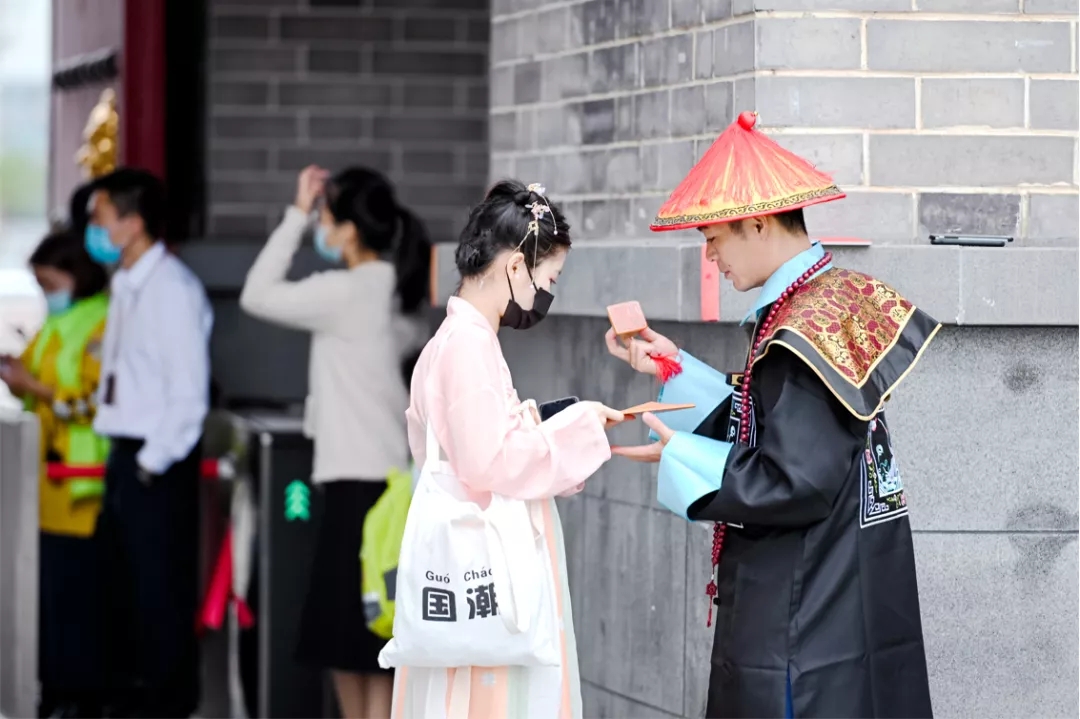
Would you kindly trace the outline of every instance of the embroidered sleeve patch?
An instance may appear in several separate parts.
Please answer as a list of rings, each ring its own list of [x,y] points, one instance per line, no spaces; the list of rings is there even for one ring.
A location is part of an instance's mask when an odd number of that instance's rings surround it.
[[[861,505],[860,524],[862,528],[900,518],[909,514],[901,476],[893,451],[890,435],[883,415],[879,415],[868,423],[867,438],[861,465],[862,496]]]

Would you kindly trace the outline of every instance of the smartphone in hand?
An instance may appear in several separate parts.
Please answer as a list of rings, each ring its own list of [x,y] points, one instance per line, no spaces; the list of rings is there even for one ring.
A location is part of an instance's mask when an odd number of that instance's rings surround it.
[[[578,402],[579,398],[572,396],[539,404],[537,408],[542,422],[547,420],[568,407]]]

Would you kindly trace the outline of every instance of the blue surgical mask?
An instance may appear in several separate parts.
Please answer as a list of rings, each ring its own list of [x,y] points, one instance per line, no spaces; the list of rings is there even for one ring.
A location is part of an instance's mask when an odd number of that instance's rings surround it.
[[[92,259],[101,264],[110,265],[116,264],[121,258],[121,249],[113,244],[106,229],[100,225],[88,224],[85,231],[84,240],[86,249]]]
[[[62,313],[69,309],[72,303],[72,294],[70,290],[58,290],[53,292],[45,293],[48,315],[57,315]]]
[[[314,245],[317,252],[325,261],[336,264],[341,262],[343,254],[343,247],[332,247],[327,244],[328,236],[328,230],[320,224],[316,229],[314,237]]]

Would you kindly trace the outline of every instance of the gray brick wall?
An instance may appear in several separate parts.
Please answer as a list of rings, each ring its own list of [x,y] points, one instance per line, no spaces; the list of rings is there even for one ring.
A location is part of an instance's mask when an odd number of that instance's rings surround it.
[[[482,193],[488,173],[488,58],[490,11],[486,0],[213,0],[209,3],[208,114],[208,234],[226,240],[261,240],[280,218],[282,209],[293,197],[296,171],[312,162],[337,170],[349,164],[363,164],[385,172],[396,183],[401,200],[424,217],[435,240],[455,239],[464,209]]]
[[[756,109],[764,130],[834,174],[852,199],[808,210],[812,228],[823,235],[861,236],[878,244],[926,244],[928,232],[1007,230],[1025,247],[1077,247],[1077,4],[1075,0],[816,0],[590,0],[568,3],[495,0],[493,11],[492,174],[541,178],[581,221],[578,235],[593,239],[645,236],[650,216],[676,182],[740,110]]]
[[[925,635],[936,714],[953,717],[1073,716],[1077,712],[1075,614],[1053,610],[1076,602],[1076,520],[1075,501],[1076,452],[1040,453],[1037,424],[1076,433],[1077,215],[1077,0],[492,0],[491,173],[542,182],[567,207],[579,241],[554,307],[559,314],[535,332],[506,338],[504,345],[522,395],[545,399],[571,394],[620,406],[646,400],[656,388],[610,360],[602,345],[604,304],[637,298],[660,329],[717,367],[737,367],[746,350],[744,332],[728,324],[741,318],[751,299],[722,286],[719,325],[700,325],[699,240],[693,233],[650,235],[647,225],[671,189],[740,110],[758,110],[762,127],[781,143],[834,174],[849,198],[806,211],[813,235],[868,238],[873,247],[837,249],[838,263],[886,278],[947,324],[1012,326],[947,328],[891,408],[911,497]],[[655,502],[655,469],[615,459],[562,507],[586,717],[702,717],[713,632],[705,629],[708,529],[678,520]],[[927,235],[946,232],[1015,235],[1008,250],[931,247]],[[612,435],[620,445],[644,442],[641,428],[627,426]],[[448,248],[443,248],[439,289],[454,285]],[[978,492],[982,503],[957,512],[956,498]],[[1027,410],[1035,397],[1042,409],[1018,422],[1010,413]],[[1018,434],[1006,446],[990,440],[1002,432]],[[1065,501],[1042,502],[1062,487]],[[994,603],[1002,589],[1016,601]],[[1008,429],[987,426],[1005,415]],[[994,639],[973,629],[990,625]],[[576,371],[551,374],[560,363]]]

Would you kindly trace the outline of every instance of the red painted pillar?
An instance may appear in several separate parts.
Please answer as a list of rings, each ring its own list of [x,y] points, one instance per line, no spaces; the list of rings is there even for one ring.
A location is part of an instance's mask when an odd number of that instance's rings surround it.
[[[120,151],[122,164],[151,171],[160,178],[165,179],[165,101],[166,95],[165,0],[124,0],[123,54],[121,60],[122,91],[121,138]]]

